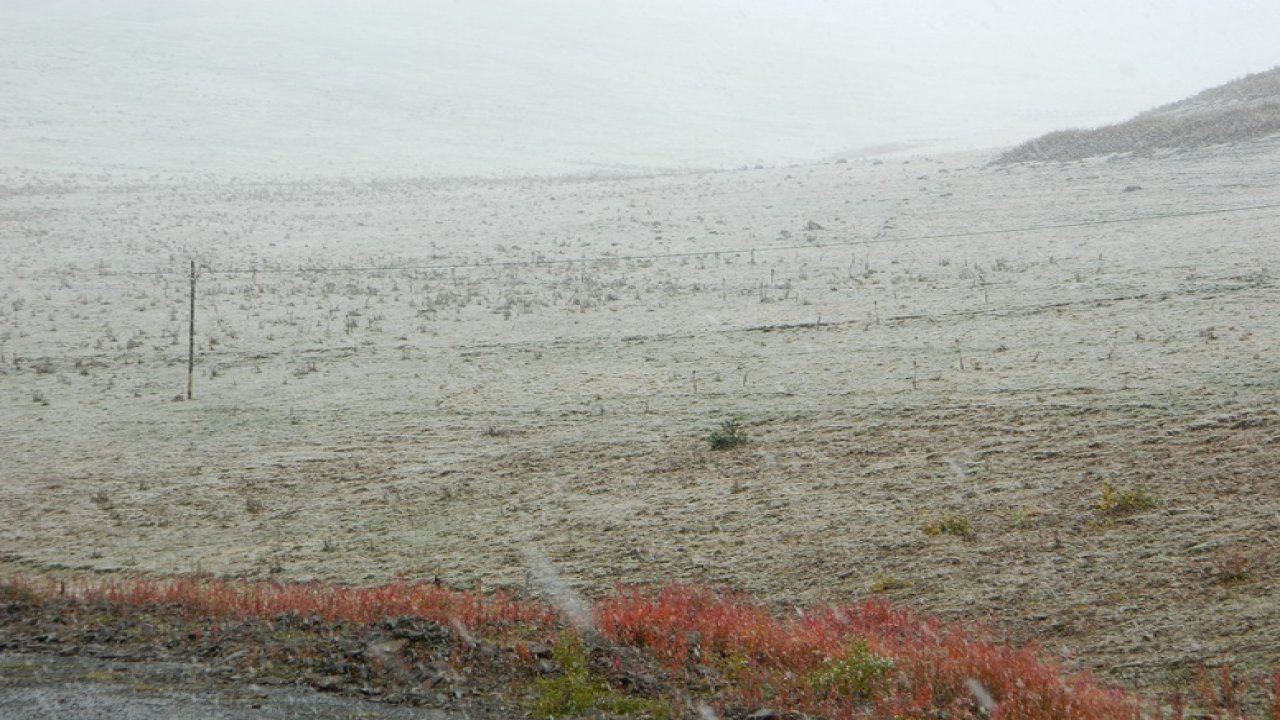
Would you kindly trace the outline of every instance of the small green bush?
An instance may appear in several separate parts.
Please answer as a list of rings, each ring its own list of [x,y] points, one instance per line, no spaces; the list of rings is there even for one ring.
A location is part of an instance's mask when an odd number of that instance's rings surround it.
[[[872,580],[869,588],[871,593],[875,594],[879,594],[909,587],[911,583],[899,577],[891,575],[877,574]]]
[[[1097,509],[1104,515],[1122,515],[1152,509],[1159,505],[1159,501],[1142,487],[1127,487],[1119,488],[1109,482],[1103,482],[1100,488],[1100,497],[1096,505]]]
[[[560,676],[536,679],[534,689],[535,696],[528,706],[534,716],[550,719],[591,716],[599,714],[614,715],[644,714],[657,720],[668,718],[672,715],[669,704],[659,699],[631,697],[618,692],[604,679],[592,673],[589,666],[589,651],[580,637],[575,634],[566,634],[554,648],[553,655],[563,670]]]
[[[895,666],[892,659],[872,653],[865,639],[858,638],[852,643],[845,657],[825,660],[810,676],[810,684],[817,690],[849,697],[869,698],[883,691]]]
[[[729,419],[722,422],[720,427],[713,431],[707,439],[712,450],[724,450],[743,445],[747,443],[749,439],[740,421],[736,419]]]
[[[951,513],[947,513],[925,523],[922,529],[927,535],[934,537],[945,535],[950,535],[963,538],[973,538],[975,532],[969,519],[963,516]]]

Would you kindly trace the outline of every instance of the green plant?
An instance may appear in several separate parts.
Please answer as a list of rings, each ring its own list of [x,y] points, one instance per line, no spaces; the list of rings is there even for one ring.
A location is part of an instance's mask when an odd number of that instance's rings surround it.
[[[643,713],[652,718],[667,718],[671,716],[670,706],[661,700],[628,696],[618,692],[607,681],[591,671],[589,664],[589,652],[581,637],[574,633],[565,633],[553,650],[553,656],[562,669],[562,674],[555,677],[539,678],[534,685],[534,698],[529,704],[530,711],[536,716],[546,718],[579,717],[598,714],[615,715],[629,715]]]
[[[724,450],[743,445],[749,442],[749,438],[739,419],[729,419],[722,422],[720,426],[709,435],[708,441],[712,450]]]
[[[893,575],[889,575],[877,574],[872,580],[869,588],[871,593],[878,594],[894,590],[906,588],[910,586],[909,582]]]
[[[809,677],[810,683],[817,690],[849,697],[870,698],[884,691],[895,665],[892,659],[873,653],[865,639],[857,637],[850,645],[846,657],[826,659]]]
[[[727,678],[735,682],[745,678],[752,665],[751,659],[746,654],[739,652],[734,652],[723,657],[720,663],[721,668]]]
[[[1108,482],[1103,482],[1100,488],[1100,497],[1095,507],[1104,515],[1122,515],[1154,508],[1159,505],[1159,501],[1142,487],[1118,487]]]
[[[952,513],[945,513],[924,523],[922,530],[928,535],[934,537],[945,535],[950,535],[963,538],[973,538],[975,532],[969,519],[963,516]]]
[[[1037,506],[1029,505],[1009,509],[1005,514],[1013,527],[1023,529],[1028,529],[1036,526],[1045,515],[1045,511]]]

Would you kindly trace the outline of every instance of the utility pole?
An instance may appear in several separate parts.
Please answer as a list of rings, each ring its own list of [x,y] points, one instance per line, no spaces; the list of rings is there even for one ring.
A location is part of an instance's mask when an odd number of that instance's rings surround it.
[[[195,345],[194,341],[195,327],[196,268],[195,260],[190,260],[190,298],[189,321],[189,336],[187,386],[186,396],[187,400],[191,400],[193,395],[194,355]]]

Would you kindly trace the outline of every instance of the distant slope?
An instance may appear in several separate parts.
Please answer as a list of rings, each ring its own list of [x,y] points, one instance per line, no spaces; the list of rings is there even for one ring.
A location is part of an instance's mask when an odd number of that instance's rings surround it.
[[[1192,97],[1144,112],[1125,122],[1088,130],[1075,129],[1052,132],[1024,143],[1001,155],[995,162],[1001,164],[1030,161],[1063,161],[1108,154],[1167,148],[1186,148],[1251,140],[1280,132],[1280,66],[1200,92]]]

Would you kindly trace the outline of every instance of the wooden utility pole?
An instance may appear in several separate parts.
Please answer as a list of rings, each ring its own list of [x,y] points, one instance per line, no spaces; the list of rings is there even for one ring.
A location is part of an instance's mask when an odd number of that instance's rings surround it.
[[[196,269],[195,261],[193,259],[190,263],[190,299],[189,322],[189,342],[187,388],[186,396],[187,400],[191,400],[193,395],[194,353],[195,345],[194,341],[195,327]]]

